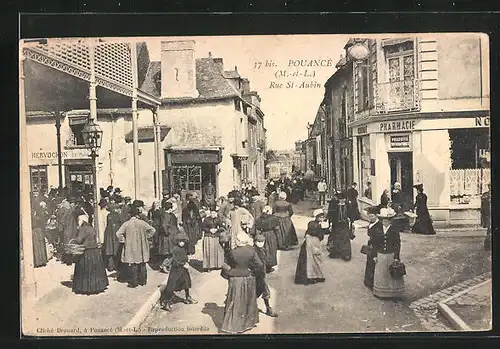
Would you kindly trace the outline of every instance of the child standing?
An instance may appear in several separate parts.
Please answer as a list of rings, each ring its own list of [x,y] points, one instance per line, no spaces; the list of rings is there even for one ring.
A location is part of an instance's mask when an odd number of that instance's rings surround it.
[[[263,269],[262,276],[256,276],[256,289],[257,297],[261,297],[264,301],[266,308],[266,315],[272,317],[276,317],[278,316],[273,310],[270,306],[269,302],[270,296],[270,290],[265,279],[265,271],[267,263],[266,258],[266,252],[264,248],[265,243],[266,243],[264,235],[258,234],[255,237],[255,241],[254,248],[256,252],[262,263]]]
[[[191,287],[191,280],[189,272],[185,265],[188,261],[188,256],[186,248],[188,240],[189,240],[187,234],[181,232],[176,235],[174,239],[175,246],[172,252],[172,258],[168,281],[165,289],[162,293],[160,300],[163,309],[166,310],[171,311],[174,297],[174,292],[185,290],[185,304],[195,304],[198,302],[190,296],[189,290]]]

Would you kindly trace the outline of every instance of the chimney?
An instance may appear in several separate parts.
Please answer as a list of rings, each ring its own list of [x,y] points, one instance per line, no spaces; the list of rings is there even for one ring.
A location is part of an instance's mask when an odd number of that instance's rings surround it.
[[[162,41],[161,46],[161,98],[194,98],[199,96],[198,92],[196,88],[195,44],[195,41]]]
[[[235,72],[238,72],[237,66],[235,64]]]
[[[250,93],[250,83],[248,79],[244,78],[243,80],[242,78],[242,90],[244,94]]]
[[[213,60],[215,63],[219,71],[222,73],[224,72],[223,59],[221,58],[214,58]]]

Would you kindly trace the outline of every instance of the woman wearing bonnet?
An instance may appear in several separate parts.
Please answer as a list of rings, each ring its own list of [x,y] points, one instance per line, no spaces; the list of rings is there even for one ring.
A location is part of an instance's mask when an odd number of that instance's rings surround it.
[[[326,281],[321,269],[322,262],[321,257],[321,242],[324,238],[325,233],[328,229],[329,225],[325,218],[325,215],[322,209],[316,209],[313,213],[315,220],[309,222],[307,230],[305,234],[305,240],[300,250],[295,277],[295,283],[306,285]]]
[[[274,210],[274,215],[278,217],[279,223],[279,229],[277,237],[278,249],[283,250],[290,250],[292,246],[298,245],[298,241],[296,231],[293,223],[291,219],[293,212],[292,205],[286,201],[288,195],[284,192],[282,190],[279,194],[279,199],[274,205],[273,212]]]
[[[262,234],[265,238],[265,242],[264,249],[266,253],[266,272],[272,272],[274,266],[278,265],[277,258],[277,232],[279,228],[279,219],[272,214],[272,208],[269,206],[265,206],[260,217],[256,220],[255,224],[256,230]]]
[[[79,228],[77,237],[74,240],[76,244],[85,246],[84,254],[76,258],[73,280],[73,292],[79,294],[97,294],[105,291],[109,283],[102,257],[101,251],[98,247],[96,233],[94,229],[88,222],[88,215],[80,215],[78,218],[78,224]]]
[[[264,267],[253,247],[253,239],[247,234],[241,233],[237,236],[236,243],[236,248],[229,251],[227,255],[227,263],[223,265],[223,275],[229,280],[222,327],[221,331],[234,334],[244,332],[253,328],[259,322],[258,313],[256,283],[256,277],[264,275]]]

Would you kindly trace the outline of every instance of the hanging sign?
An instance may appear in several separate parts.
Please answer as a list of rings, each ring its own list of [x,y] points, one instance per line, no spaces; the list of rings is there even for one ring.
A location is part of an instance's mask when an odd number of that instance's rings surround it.
[[[389,136],[389,147],[394,150],[407,150],[411,149],[411,134],[409,133],[403,133],[401,134],[394,134]]]

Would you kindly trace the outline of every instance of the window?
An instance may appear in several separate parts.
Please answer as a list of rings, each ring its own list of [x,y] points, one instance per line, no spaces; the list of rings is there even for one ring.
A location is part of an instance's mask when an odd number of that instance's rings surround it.
[[[47,166],[42,165],[40,166],[30,166],[30,175],[31,191],[33,195],[37,195],[41,192],[46,192],[48,189],[48,185]]]
[[[358,70],[358,111],[366,110],[370,107],[371,103],[370,103],[373,92],[371,86],[370,88],[372,74],[371,67],[369,64],[368,58],[359,64],[357,68]]]
[[[413,45],[413,41],[409,41],[404,43],[385,47],[385,52],[387,61],[389,85],[389,89],[388,93],[391,98],[396,100],[404,105],[411,102],[410,100],[406,101],[406,99],[413,95],[415,72],[415,67]]]
[[[174,186],[174,191],[186,190],[189,191],[197,190],[201,190],[202,184],[202,170],[201,166],[197,165],[190,165],[186,166],[173,166],[172,171],[173,184]]]
[[[70,147],[78,146],[85,146],[85,144],[82,132],[84,127],[88,120],[88,116],[82,117],[71,117],[69,120],[70,134],[66,145]]]
[[[235,110],[240,111],[241,111],[241,103],[239,99],[235,99],[234,102],[235,106]]]

